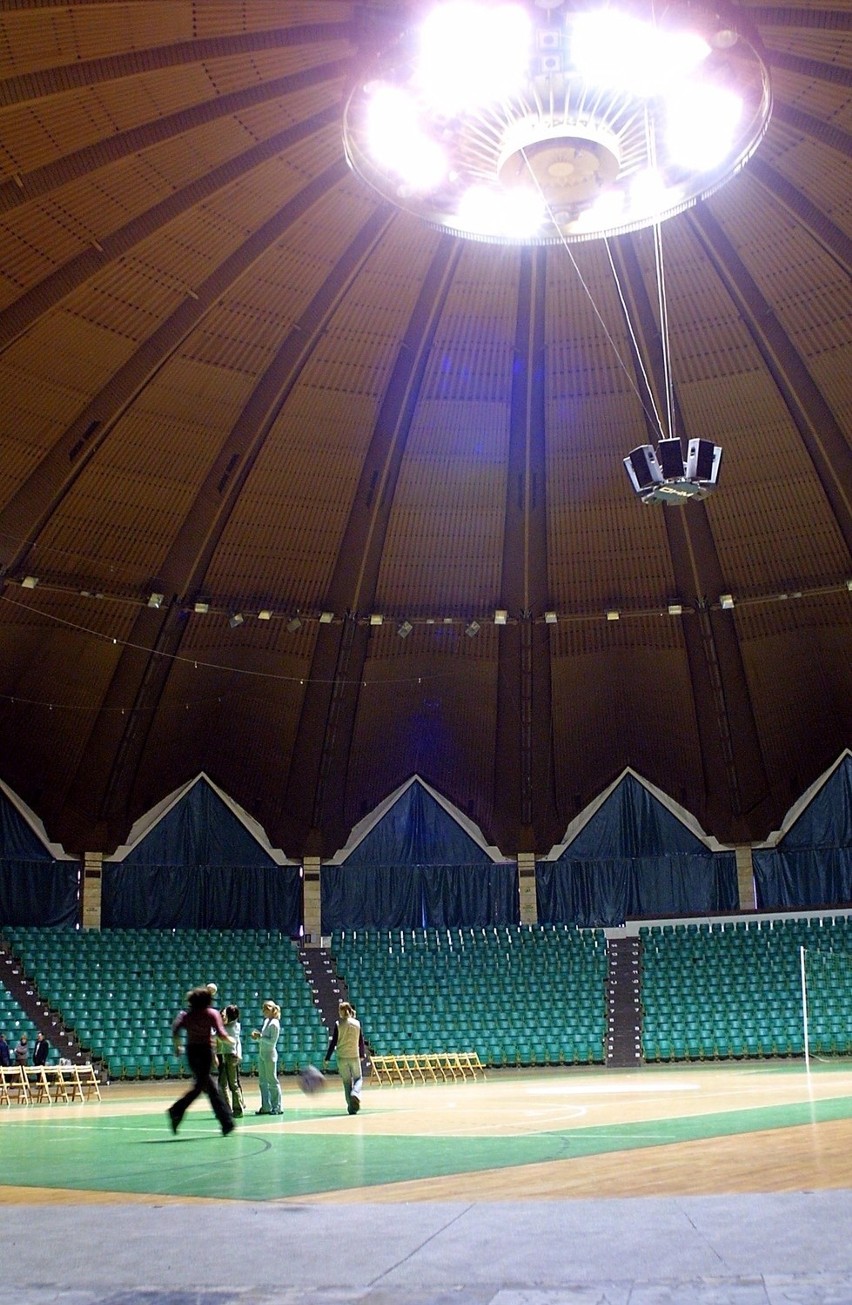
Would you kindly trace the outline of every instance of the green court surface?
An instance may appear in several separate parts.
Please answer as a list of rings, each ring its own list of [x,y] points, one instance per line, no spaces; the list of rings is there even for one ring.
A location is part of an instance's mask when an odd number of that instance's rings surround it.
[[[263,1202],[397,1182],[565,1160],[820,1123],[852,1117],[847,1074],[838,1077],[837,1092],[823,1080],[820,1098],[706,1113],[697,1110],[667,1118],[664,1103],[652,1119],[552,1127],[546,1103],[538,1119],[527,1109],[511,1131],[495,1118],[493,1129],[489,1122],[489,1084],[460,1092],[477,1092],[476,1123],[469,1130],[454,1128],[453,1105],[439,1086],[407,1100],[427,1103],[417,1111],[416,1132],[401,1127],[397,1104],[410,1089],[387,1089],[369,1094],[366,1110],[355,1120],[341,1118],[340,1104],[299,1109],[303,1098],[288,1094],[282,1119],[259,1119],[247,1114],[229,1138],[223,1138],[205,1102],[192,1106],[177,1137],[170,1132],[164,1110],[173,1095],[128,1102],[126,1109],[117,1110],[115,1102],[68,1107],[6,1109],[0,1119],[0,1183],[8,1188],[46,1188],[114,1194],[205,1198]]]

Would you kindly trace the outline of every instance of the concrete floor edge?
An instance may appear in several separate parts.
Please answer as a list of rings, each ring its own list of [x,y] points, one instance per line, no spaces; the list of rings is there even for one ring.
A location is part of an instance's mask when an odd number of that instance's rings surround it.
[[[674,1301],[701,1305],[852,1305],[852,1187],[817,1192],[503,1203],[421,1202],[399,1205],[204,1204],[6,1206],[0,1219],[0,1261],[5,1292],[26,1305],[363,1305],[550,1305],[662,1305]]]

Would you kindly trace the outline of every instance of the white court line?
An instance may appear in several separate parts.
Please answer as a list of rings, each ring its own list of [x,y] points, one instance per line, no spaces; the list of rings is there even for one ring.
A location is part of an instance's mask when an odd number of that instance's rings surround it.
[[[530,1095],[576,1095],[590,1097],[601,1095],[619,1095],[640,1094],[653,1095],[664,1092],[679,1093],[686,1091],[702,1091],[702,1084],[687,1082],[665,1083],[661,1081],[644,1083],[637,1081],[631,1083],[625,1082],[601,1083],[593,1085],[565,1084],[530,1085],[525,1087],[525,1092]]]

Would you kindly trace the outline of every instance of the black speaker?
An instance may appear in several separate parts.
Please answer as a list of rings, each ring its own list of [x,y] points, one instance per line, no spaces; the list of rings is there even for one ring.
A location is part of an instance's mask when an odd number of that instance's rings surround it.
[[[691,479],[708,484],[715,485],[718,479],[722,454],[722,448],[709,440],[699,439],[689,440],[687,460],[687,476]]]
[[[642,445],[631,451],[628,457],[624,459],[624,464],[636,492],[639,493],[661,482],[662,476],[653,447],[649,445]]]
[[[684,479],[685,471],[681,444],[679,438],[659,440],[657,451],[664,479]]]

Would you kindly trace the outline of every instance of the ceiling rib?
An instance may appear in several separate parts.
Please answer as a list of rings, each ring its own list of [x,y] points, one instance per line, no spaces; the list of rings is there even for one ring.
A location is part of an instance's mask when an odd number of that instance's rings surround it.
[[[209,565],[250,472],[277,417],[293,389],[335,309],[387,226],[387,214],[379,210],[370,217],[336,263],[318,292],[292,328],[246,404],[199,490],[161,568],[161,581],[171,605],[162,614],[142,608],[128,643],[151,649],[146,662],[140,669],[138,651],[128,647],[123,653],[102,706],[99,725],[78,770],[80,793],[72,793],[72,804],[86,800],[95,766],[106,766],[99,819],[105,822],[114,841],[120,841],[133,814],[128,815],[139,761],[157,707],[163,694],[187,624],[180,617],[180,597],[202,590]],[[127,714],[123,735],[110,753],[109,738],[114,729],[115,710],[133,701],[133,710]],[[219,487],[223,466],[236,466],[223,493]]]
[[[321,851],[318,840],[322,838],[325,852],[336,850],[347,832],[342,825],[346,776],[368,647],[369,627],[354,624],[354,613],[373,607],[386,533],[403,456],[429,354],[457,263],[461,256],[461,243],[445,236],[439,243],[408,322],[375,424],[328,590],[329,609],[348,613],[343,625],[320,626],[291,758],[286,795],[286,815],[293,818],[309,851]]]
[[[772,117],[786,126],[794,129],[833,149],[847,157],[852,157],[852,135],[837,127],[799,109],[776,101],[773,107]]]
[[[823,30],[846,31],[852,30],[852,12],[848,9],[828,9],[797,7],[768,6],[750,10],[751,15],[756,19],[760,28],[769,27],[814,28]]]
[[[294,198],[244,241],[197,289],[197,297],[185,300],[142,344],[68,428],[0,512],[0,538],[20,541],[3,569],[12,571],[21,565],[42,527],[87,463],[107,439],[125,409],[200,322],[221,294],[279,239],[288,226],[348,175],[345,161],[339,160],[303,188]],[[71,455],[82,439],[86,443],[77,457]],[[94,422],[98,425],[88,439]]]
[[[799,432],[847,547],[852,551],[852,451],[834,415],[799,354],[719,223],[705,204],[688,215],[704,249],[737,307],[757,348],[782,395]]]
[[[53,67],[0,80],[0,107],[35,101],[72,90],[170,68],[176,68],[289,46],[338,39],[353,39],[353,27],[347,23],[337,24],[317,24],[201,39],[158,46]]]
[[[772,166],[758,156],[749,161],[748,174],[761,184],[800,222],[806,227],[815,240],[838,264],[847,276],[852,277],[852,239],[838,227],[799,190]]]
[[[170,222],[263,163],[277,156],[288,148],[336,123],[339,112],[337,106],[331,105],[305,121],[290,127],[205,174],[109,235],[103,237],[100,250],[86,249],[29,290],[0,313],[0,351],[6,348],[26,330],[37,318],[102,270],[106,264],[119,258],[162,226]]]
[[[244,112],[256,106],[342,77],[348,71],[348,60],[337,60],[240,89],[112,135],[0,184],[0,212],[8,212],[84,176],[90,177],[99,169],[145,151],[215,121]]]
[[[825,62],[777,51],[769,51],[768,57],[772,69],[788,71],[807,79],[837,84],[846,88],[852,86],[852,70],[838,64],[829,64]]]

